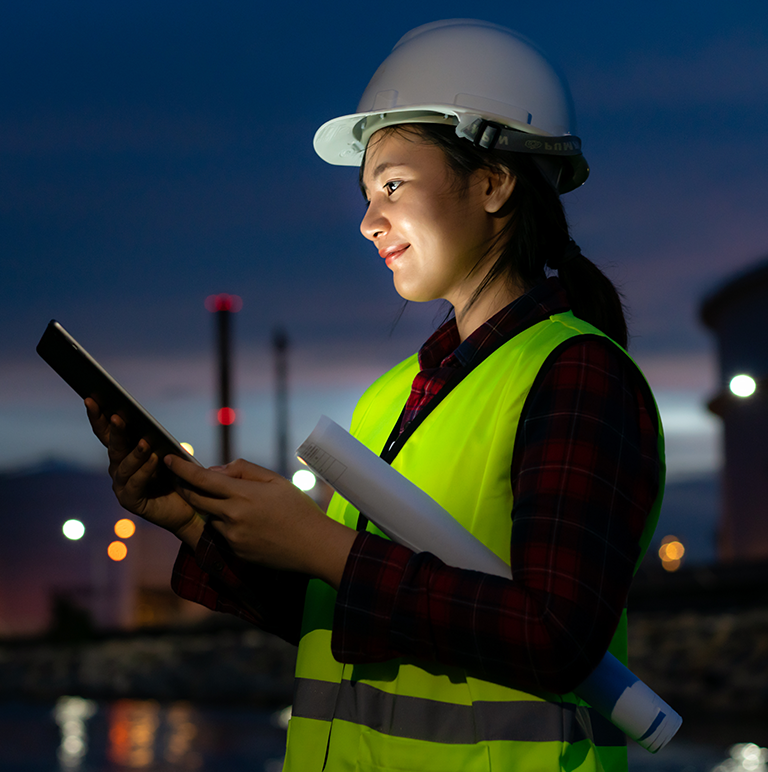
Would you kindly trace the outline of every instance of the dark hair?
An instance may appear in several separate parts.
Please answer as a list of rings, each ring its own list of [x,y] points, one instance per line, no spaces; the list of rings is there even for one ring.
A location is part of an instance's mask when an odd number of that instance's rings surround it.
[[[457,136],[452,126],[421,123],[394,125],[381,131],[415,136],[440,148],[461,186],[466,187],[473,172],[482,169],[510,172],[517,180],[505,210],[512,214],[498,239],[502,246],[499,256],[469,301],[468,308],[488,286],[499,280],[514,282],[526,291],[543,281],[547,276],[546,268],[557,271],[575,315],[593,325],[626,349],[628,342],[628,333],[621,296],[610,280],[595,264],[585,257],[571,239],[563,206],[557,191],[542,173],[531,155],[501,151],[489,151]],[[360,167],[361,182],[364,167]]]

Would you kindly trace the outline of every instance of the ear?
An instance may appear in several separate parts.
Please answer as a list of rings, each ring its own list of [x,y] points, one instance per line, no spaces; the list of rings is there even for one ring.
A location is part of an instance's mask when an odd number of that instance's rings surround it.
[[[495,171],[489,170],[483,170],[484,178],[482,181],[484,193],[484,210],[490,214],[496,214],[503,208],[509,199],[515,187],[516,181],[516,177],[509,172],[504,170]]]

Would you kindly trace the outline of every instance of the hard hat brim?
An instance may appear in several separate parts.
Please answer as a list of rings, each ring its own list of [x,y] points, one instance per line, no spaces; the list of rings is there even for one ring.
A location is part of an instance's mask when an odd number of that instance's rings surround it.
[[[517,130],[547,136],[542,132],[531,131],[531,127],[513,122],[501,115],[481,114],[453,105],[430,104],[364,112],[341,116],[326,122],[316,132],[313,143],[315,151],[326,162],[337,165],[360,166],[370,136],[378,130],[387,126],[409,123],[434,123],[450,125],[457,125],[462,116],[481,118],[498,122]]]
[[[341,116],[326,122],[317,130],[313,142],[314,148],[319,157],[330,164],[346,166],[360,166],[370,137],[377,131],[389,126],[411,123],[430,123],[457,126],[473,119],[493,121],[517,131],[537,137],[557,139],[551,135],[529,126],[510,121],[508,117],[486,114],[481,115],[453,105],[435,105],[404,107],[381,111],[370,111]],[[562,163],[570,165],[570,175],[561,175],[557,186],[560,193],[568,192],[582,185],[589,175],[589,167],[582,154],[562,158]],[[462,135],[457,127],[457,134]]]

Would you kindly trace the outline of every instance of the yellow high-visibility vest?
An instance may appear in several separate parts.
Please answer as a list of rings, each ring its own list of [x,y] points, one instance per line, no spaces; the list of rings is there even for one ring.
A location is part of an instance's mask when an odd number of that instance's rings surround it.
[[[502,772],[621,772],[627,769],[625,736],[573,694],[530,693],[475,677],[462,669],[402,658],[371,665],[343,665],[332,658],[330,644],[336,592],[319,579],[309,581],[296,670],[296,686],[285,767],[285,772],[486,772],[493,769]],[[517,429],[526,399],[546,360],[576,335],[604,335],[569,312],[553,316],[516,335],[479,364],[435,406],[407,439],[391,465],[424,490],[500,557],[509,563],[512,503],[510,469]],[[418,365],[415,354],[376,381],[362,397],[353,416],[352,433],[373,451],[380,454],[408,396]],[[357,526],[359,512],[336,494],[327,514],[352,528]],[[659,492],[641,540],[641,560],[658,519],[663,490],[663,471]],[[609,649],[626,664],[626,611]],[[663,438],[659,421],[659,451],[663,469]]]

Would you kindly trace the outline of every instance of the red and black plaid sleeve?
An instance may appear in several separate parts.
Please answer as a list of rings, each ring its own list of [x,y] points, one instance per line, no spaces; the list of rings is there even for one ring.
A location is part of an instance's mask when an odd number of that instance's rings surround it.
[[[514,580],[449,567],[427,552],[419,554],[368,533],[358,536],[346,567],[337,600],[332,645],[335,658],[350,663],[375,662],[401,656],[459,666],[477,674],[503,680],[521,688],[563,693],[571,690],[591,672],[605,652],[622,613],[639,551],[639,537],[658,491],[660,470],[655,409],[644,381],[629,359],[608,341],[590,336],[574,339],[544,370],[530,395],[520,424],[511,472],[514,497],[511,558]]]
[[[173,590],[181,597],[220,612],[232,614],[276,635],[293,644],[298,644],[308,576],[301,574],[265,568],[237,557],[220,534],[210,526],[206,526],[195,550],[182,544],[173,569],[171,584]]]

